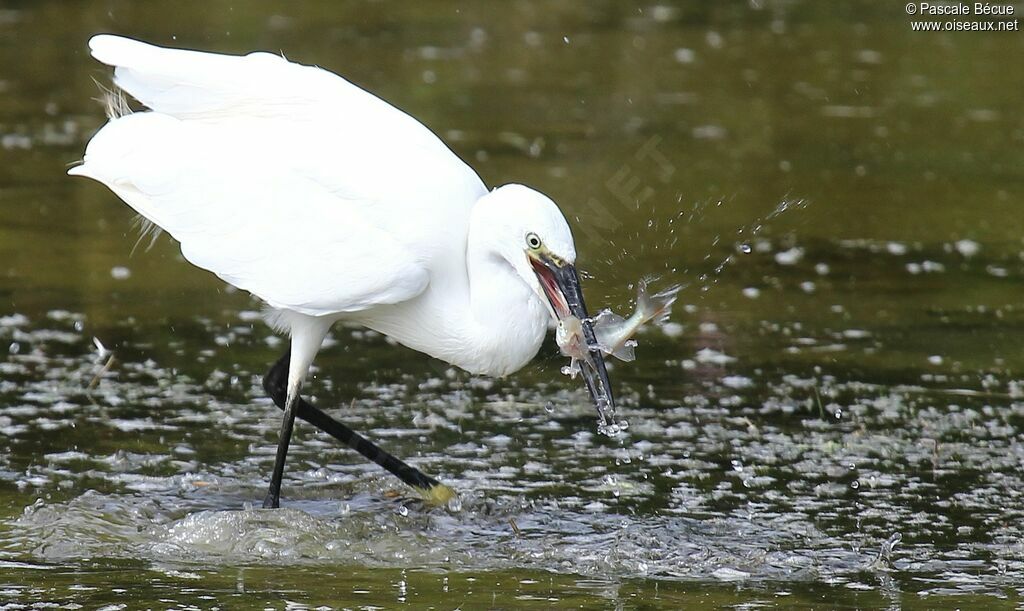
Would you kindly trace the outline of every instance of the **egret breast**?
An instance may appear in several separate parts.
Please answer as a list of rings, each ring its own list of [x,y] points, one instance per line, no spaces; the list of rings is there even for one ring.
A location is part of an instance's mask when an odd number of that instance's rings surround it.
[[[377,307],[354,315],[351,320],[386,335],[403,345],[441,360],[474,374],[502,377],[518,371],[536,356],[547,332],[549,314],[539,298],[525,284],[520,287],[511,285],[505,295],[502,304],[487,308],[476,316],[465,300],[459,299],[439,285],[433,285],[417,298],[403,303]]]

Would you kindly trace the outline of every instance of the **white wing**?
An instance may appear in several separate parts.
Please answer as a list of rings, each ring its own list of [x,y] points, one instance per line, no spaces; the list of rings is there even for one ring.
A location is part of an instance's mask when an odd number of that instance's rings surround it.
[[[418,121],[326,70],[294,64],[264,52],[240,57],[161,48],[104,34],[89,41],[94,57],[115,67],[115,83],[154,110],[113,119],[89,142],[84,165],[70,171],[102,181],[133,208],[180,241],[185,258],[276,306],[314,315],[335,312],[350,312],[413,298],[427,286],[430,268],[463,260],[470,207],[486,190],[477,175]]]

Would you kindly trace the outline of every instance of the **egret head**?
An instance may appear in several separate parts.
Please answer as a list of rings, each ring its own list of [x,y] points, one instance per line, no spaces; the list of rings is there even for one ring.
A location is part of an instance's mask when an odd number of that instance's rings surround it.
[[[572,235],[564,216],[556,204],[545,195],[522,185],[510,184],[496,189],[487,195],[488,222],[495,233],[497,253],[507,261],[544,304],[556,322],[574,316],[580,319],[591,357],[580,361],[583,378],[602,418],[606,408],[615,408],[602,352],[597,343],[583,298],[579,276],[575,266],[576,254]]]

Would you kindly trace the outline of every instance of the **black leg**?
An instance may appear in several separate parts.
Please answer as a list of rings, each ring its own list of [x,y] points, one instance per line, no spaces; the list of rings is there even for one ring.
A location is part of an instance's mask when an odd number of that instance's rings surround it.
[[[396,457],[300,397],[295,397],[291,418],[296,416],[330,435],[385,469],[416,490],[429,502],[436,504],[443,504],[456,495],[452,489]],[[286,409],[287,380],[290,357],[289,349],[272,367],[264,378],[263,385],[265,390],[279,408]],[[280,476],[277,472],[278,463],[274,462],[278,494],[280,487]],[[274,485],[275,477],[271,479],[271,493],[275,492]],[[280,460],[281,467],[283,472],[283,460]],[[281,455],[281,447],[279,446],[279,460]],[[284,422],[281,429],[284,436]],[[286,441],[284,451],[288,452]],[[265,500],[264,507],[268,506]]]
[[[294,397],[289,405],[285,405],[286,399],[285,397],[280,404],[284,411],[279,436],[279,442],[268,491],[263,503],[263,508],[279,508],[280,491],[286,459],[294,424],[296,414],[295,405],[296,401]],[[285,363],[285,372],[289,364]]]

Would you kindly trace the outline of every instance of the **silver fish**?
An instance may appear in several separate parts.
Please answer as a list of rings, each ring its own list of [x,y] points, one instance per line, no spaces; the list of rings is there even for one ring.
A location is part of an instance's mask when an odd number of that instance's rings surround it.
[[[571,357],[570,365],[562,371],[574,378],[580,370],[578,362],[582,360],[590,363],[591,357],[583,331],[582,321],[578,317],[568,316],[559,320],[556,329],[556,342],[563,356]]]
[[[642,325],[651,320],[661,320],[667,317],[681,287],[677,285],[654,295],[647,295],[647,282],[641,279],[637,287],[637,306],[635,311],[627,320],[606,309],[593,319],[593,328],[598,345],[603,352],[625,361],[631,361],[635,359],[634,350],[636,343],[632,338]],[[560,320],[556,329],[556,341],[562,354],[571,358],[571,362],[564,372],[573,377],[579,370],[578,360],[589,361],[591,357],[583,332],[582,320],[573,316],[569,316]]]
[[[632,338],[641,326],[650,321],[661,321],[669,315],[681,287],[677,285],[653,295],[647,295],[647,281],[642,280],[637,283],[637,299],[635,311],[627,320],[607,309],[599,313],[593,320],[593,328],[598,344],[603,352],[625,361],[631,361],[635,359],[634,350],[636,343]]]

